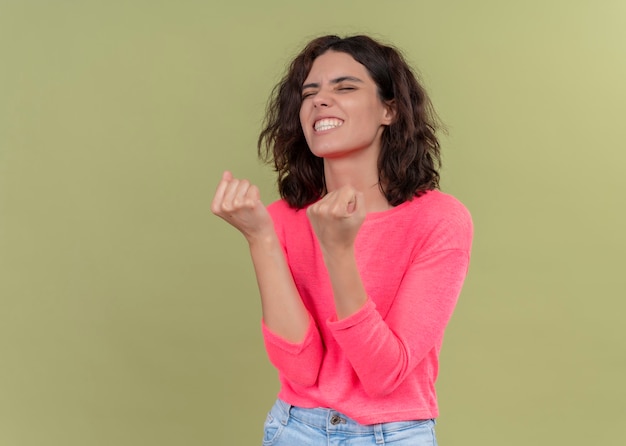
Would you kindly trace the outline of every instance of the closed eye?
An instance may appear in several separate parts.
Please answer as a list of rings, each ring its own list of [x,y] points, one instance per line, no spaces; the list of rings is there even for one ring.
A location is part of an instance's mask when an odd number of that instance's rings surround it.
[[[352,91],[356,90],[356,87],[350,86],[340,86],[336,89],[339,91]]]

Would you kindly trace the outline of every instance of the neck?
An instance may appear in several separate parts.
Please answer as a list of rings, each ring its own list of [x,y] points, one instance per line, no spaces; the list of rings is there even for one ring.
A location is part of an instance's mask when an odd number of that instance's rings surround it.
[[[355,162],[354,158],[324,159],[324,168],[327,191],[331,192],[344,186],[349,185],[364,194],[365,202],[366,212],[380,212],[392,208],[380,188],[379,183],[378,172],[376,163],[363,163]]]

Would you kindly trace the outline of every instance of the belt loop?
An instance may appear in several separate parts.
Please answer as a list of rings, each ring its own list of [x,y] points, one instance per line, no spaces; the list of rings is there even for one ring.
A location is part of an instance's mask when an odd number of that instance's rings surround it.
[[[279,399],[278,401],[281,408],[281,415],[280,420],[281,424],[286,425],[287,425],[289,419],[292,406],[292,405],[289,404]]]
[[[374,433],[377,445],[384,445],[384,437],[383,433],[382,424],[375,424],[374,427]]]

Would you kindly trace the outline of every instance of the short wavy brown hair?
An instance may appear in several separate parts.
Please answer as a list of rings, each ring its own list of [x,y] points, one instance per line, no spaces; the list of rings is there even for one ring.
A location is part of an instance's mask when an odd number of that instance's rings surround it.
[[[323,159],[316,156],[309,150],[299,119],[299,113],[302,101],[301,89],[315,59],[330,50],[349,54],[365,67],[377,86],[380,99],[385,103],[394,103],[395,115],[393,122],[384,128],[381,140],[381,150],[378,162],[379,186],[390,204],[396,206],[422,193],[439,187],[440,145],[435,133],[439,122],[428,96],[411,68],[397,49],[380,43],[367,36],[360,35],[343,38],[333,35],[329,35],[313,39],[292,62],[285,76],[274,88],[268,102],[264,124],[258,140],[258,154],[263,161],[273,165],[278,175],[279,194],[292,208],[302,208],[323,196],[326,191],[323,163]]]

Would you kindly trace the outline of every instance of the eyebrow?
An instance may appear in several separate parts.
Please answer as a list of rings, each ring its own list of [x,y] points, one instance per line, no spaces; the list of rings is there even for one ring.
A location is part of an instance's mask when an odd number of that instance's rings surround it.
[[[331,84],[337,84],[346,81],[362,83],[364,82],[360,79],[352,76],[341,76],[330,81]],[[319,88],[321,84],[317,83],[309,83],[302,86],[302,90],[304,90],[308,88]]]

